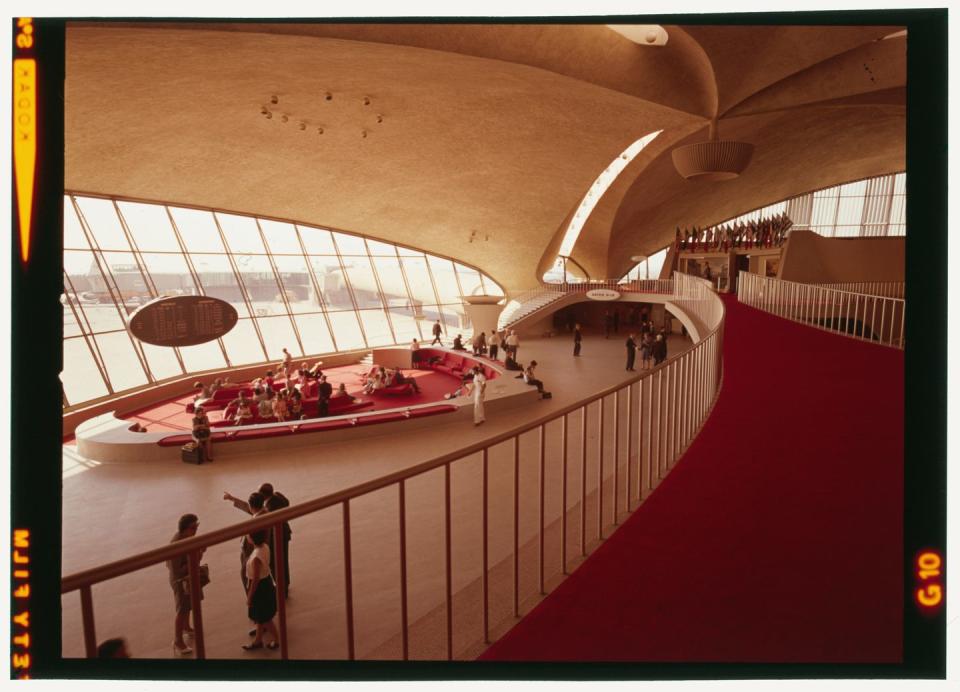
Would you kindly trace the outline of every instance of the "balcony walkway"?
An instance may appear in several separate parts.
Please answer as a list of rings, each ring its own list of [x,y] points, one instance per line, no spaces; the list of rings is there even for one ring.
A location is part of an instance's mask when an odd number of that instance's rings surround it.
[[[903,576],[903,352],[823,332],[748,308],[726,295],[725,372],[722,393],[699,436],[660,486],[586,562],[480,657],[485,660],[890,663],[900,661],[902,646]]]

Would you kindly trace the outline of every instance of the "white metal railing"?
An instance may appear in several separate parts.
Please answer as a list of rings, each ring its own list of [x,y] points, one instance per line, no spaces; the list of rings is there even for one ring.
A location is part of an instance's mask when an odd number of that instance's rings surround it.
[[[845,283],[820,283],[815,285],[825,288],[856,293],[893,298],[905,299],[905,282],[847,282]]]
[[[383,614],[379,619],[403,660],[418,657],[410,651],[411,639],[431,639],[449,659],[470,655],[530,607],[530,600],[546,593],[648,496],[675,465],[706,420],[719,392],[722,374],[723,305],[704,280],[678,275],[674,297],[706,328],[706,335],[692,348],[619,384],[503,433],[365,483],[63,578],[61,594],[79,593],[83,624],[64,634],[64,648],[82,638],[87,657],[95,657],[94,585],[147,569],[146,578],[163,579],[153,567],[169,559],[187,555],[191,588],[199,590],[199,561],[223,551],[222,560],[232,564],[236,537],[267,527],[274,531],[278,570],[282,568],[282,521],[294,523],[299,542],[313,540],[309,532],[325,531],[337,541],[324,558],[343,574],[343,591],[324,589],[311,600],[300,590],[295,606],[313,612],[343,612],[343,644],[322,650],[312,642],[335,626],[331,619],[302,621],[299,629],[311,637],[310,657],[321,659],[378,658],[377,647],[358,646],[354,604],[362,603],[370,613],[400,612],[397,620]],[[408,595],[411,570],[429,562],[440,570],[427,612],[438,614],[428,625],[420,625]],[[204,611],[214,610],[212,622],[226,621],[216,599],[194,600],[196,658],[205,658]],[[427,549],[407,525],[428,506],[441,508],[426,532],[444,537]],[[281,658],[288,659],[287,603],[277,588]],[[352,524],[375,533],[396,544],[390,548],[355,540]],[[99,600],[100,617],[119,628],[111,618],[125,617],[112,597]],[[397,589],[369,588],[371,568],[381,576],[398,574]],[[167,622],[143,619],[143,629],[157,628],[156,640],[165,639]],[[340,515],[332,519],[316,513],[329,507]],[[521,560],[532,576],[521,581]],[[384,502],[392,503],[396,512],[385,511]],[[454,494],[460,514],[451,510]],[[431,483],[420,481],[433,472]],[[378,491],[375,503],[367,497]]]
[[[905,318],[905,301],[901,299],[834,289],[818,285],[793,282],[741,272],[738,279],[738,298],[743,303],[776,315],[848,336],[900,349],[904,348]]]
[[[560,288],[547,285],[521,293],[509,299],[498,320],[498,329],[503,329],[541,308],[566,295]]]

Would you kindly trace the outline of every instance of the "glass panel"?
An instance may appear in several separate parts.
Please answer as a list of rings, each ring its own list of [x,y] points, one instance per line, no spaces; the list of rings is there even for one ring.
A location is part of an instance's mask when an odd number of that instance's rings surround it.
[[[217,213],[216,217],[231,252],[238,254],[264,254],[265,250],[254,218],[222,213]]]
[[[96,335],[95,337],[114,391],[121,391],[146,384],[147,377],[137,356],[128,334],[124,331]]]
[[[460,289],[452,262],[449,260],[427,255],[427,258],[439,298],[442,303],[461,303],[461,294]],[[429,302],[434,302],[435,299],[431,298]]]
[[[218,369],[226,367],[226,363],[219,345],[216,341],[212,341],[203,344],[181,348],[180,351],[185,366],[188,372],[194,372],[206,370]]]
[[[224,249],[222,241],[211,212],[174,207],[169,207],[185,246],[189,252],[201,252],[224,253]]]
[[[295,357],[303,355],[297,343],[296,337],[289,317],[284,316],[257,319],[262,337],[268,353],[268,359],[280,361],[283,357],[282,349],[285,348]]]
[[[78,316],[82,318],[77,299],[71,301],[65,293],[61,295],[61,300],[63,316],[63,334],[64,338],[79,336],[82,332],[78,322]]]
[[[330,322],[337,342],[338,350],[343,351],[364,348],[365,344],[357,319],[356,313],[351,311],[329,313]]]
[[[897,173],[894,179],[894,194],[901,195],[906,195],[906,173]]]
[[[275,256],[274,260],[292,312],[311,312],[320,310],[321,306],[315,294],[314,286],[310,278],[308,265],[301,254],[300,256]]]
[[[287,310],[283,303],[277,283],[268,259],[265,255],[243,255],[234,257],[236,264],[256,316],[264,316],[280,314],[285,314]]]
[[[362,310],[359,312],[367,339],[368,346],[381,346],[395,343],[391,330],[384,313],[382,310]]]
[[[401,271],[399,260],[395,257],[374,257],[373,261],[387,305],[392,309],[398,306],[410,309],[410,303]]]
[[[482,293],[482,286],[479,273],[474,269],[469,268],[457,263],[455,266],[460,281],[460,285],[464,295],[477,295]],[[460,302],[458,298],[457,302]]]
[[[398,254],[402,257],[421,257],[425,254],[421,251],[416,250],[397,245],[397,250]]]
[[[116,287],[119,291],[119,298],[123,303],[128,312],[149,300],[152,296],[141,273],[132,253],[110,252],[102,253],[103,259],[111,274]]]
[[[111,201],[102,199],[82,197],[76,197],[78,204],[90,230],[101,249],[122,250],[130,251],[130,247]]]
[[[368,249],[370,255],[396,257],[396,251],[395,246],[379,241],[367,238],[366,240]]]
[[[371,308],[380,308],[382,305],[374,276],[370,264],[369,259],[356,257],[344,257],[343,262],[354,293],[358,309]]]
[[[354,307],[347,288],[339,262],[336,257],[310,257],[310,264],[319,287],[329,310],[353,310]],[[339,335],[337,339],[339,344]]]
[[[234,306],[241,318],[250,316],[232,268],[226,255],[194,254],[191,258],[200,280],[203,294],[219,298],[228,302]]]
[[[80,223],[73,205],[70,201],[70,197],[64,196],[64,234],[63,238],[64,248],[89,249],[89,245]]]
[[[422,255],[419,257],[404,257],[402,261],[410,287],[414,299],[422,303],[435,303],[436,299],[427,269],[426,259]]]
[[[157,346],[140,342],[150,367],[151,372],[155,380],[161,380],[178,376],[183,374],[173,348]]]
[[[504,292],[497,282],[495,282],[492,278],[485,274],[482,274],[481,277],[484,288],[484,292],[488,295],[505,296]]]
[[[393,307],[389,311],[390,318],[392,322],[394,332],[396,336],[397,343],[404,344],[412,340],[413,338],[422,339],[422,334],[418,328],[418,323],[413,314],[412,310]],[[426,333],[430,333],[428,328]]]
[[[64,251],[63,256],[65,269],[94,332],[124,329],[125,325],[113,303],[105,282],[94,261],[93,253],[88,251]]]
[[[860,180],[839,186],[839,195],[842,197],[863,196],[867,190],[868,180]]]
[[[838,201],[837,197],[819,197],[815,194],[814,198],[811,222],[811,226],[832,226],[835,218]]]
[[[293,224],[269,220],[261,219],[260,225],[267,242],[269,252],[276,254],[291,254],[302,255],[302,251]]]
[[[144,251],[160,251],[181,252],[165,208],[160,205],[125,202],[117,202],[123,217],[139,250]]]
[[[308,254],[327,255],[337,255],[336,250],[333,244],[330,232],[327,230],[302,225],[298,225],[301,239]]]
[[[313,355],[333,352],[335,350],[326,321],[322,314],[312,313],[314,314],[296,315],[295,320],[300,334],[304,349],[307,355]]]
[[[75,404],[107,395],[108,391],[97,367],[96,363],[85,342],[82,338],[72,338],[63,340],[63,357],[64,369],[61,375],[64,391],[68,399]]]
[[[144,265],[157,289],[159,295],[173,296],[178,295],[194,295],[198,294],[193,278],[190,274],[184,257],[180,254],[142,253],[141,258]]]
[[[864,199],[863,197],[840,197],[839,206],[837,216],[837,225],[859,225],[862,219]]]
[[[367,255],[366,247],[363,238],[357,236],[349,235],[337,232],[333,232],[336,245],[341,255]]]
[[[233,329],[221,338],[223,342],[232,366],[263,362],[267,359],[250,318],[239,320]]]
[[[446,330],[452,338],[458,333],[463,334],[466,330],[466,322],[465,315],[461,312],[457,312],[454,306],[445,305],[440,308],[442,316],[440,321],[446,325]]]

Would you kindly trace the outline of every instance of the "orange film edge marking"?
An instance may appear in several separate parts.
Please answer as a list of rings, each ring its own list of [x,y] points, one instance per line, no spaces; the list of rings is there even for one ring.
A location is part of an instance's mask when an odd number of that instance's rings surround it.
[[[30,250],[32,214],[37,147],[36,102],[36,61],[32,59],[14,59],[13,64],[14,75],[13,84],[14,115],[13,119],[14,133],[14,155],[17,197],[19,214],[21,249],[21,257],[24,264],[29,261]]]

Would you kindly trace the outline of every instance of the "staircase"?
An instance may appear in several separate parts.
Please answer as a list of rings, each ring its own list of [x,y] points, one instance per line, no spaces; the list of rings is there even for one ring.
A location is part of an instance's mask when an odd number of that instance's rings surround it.
[[[511,327],[521,320],[565,296],[565,292],[559,289],[542,287],[518,295],[509,300],[498,321],[498,329],[503,329]]]

